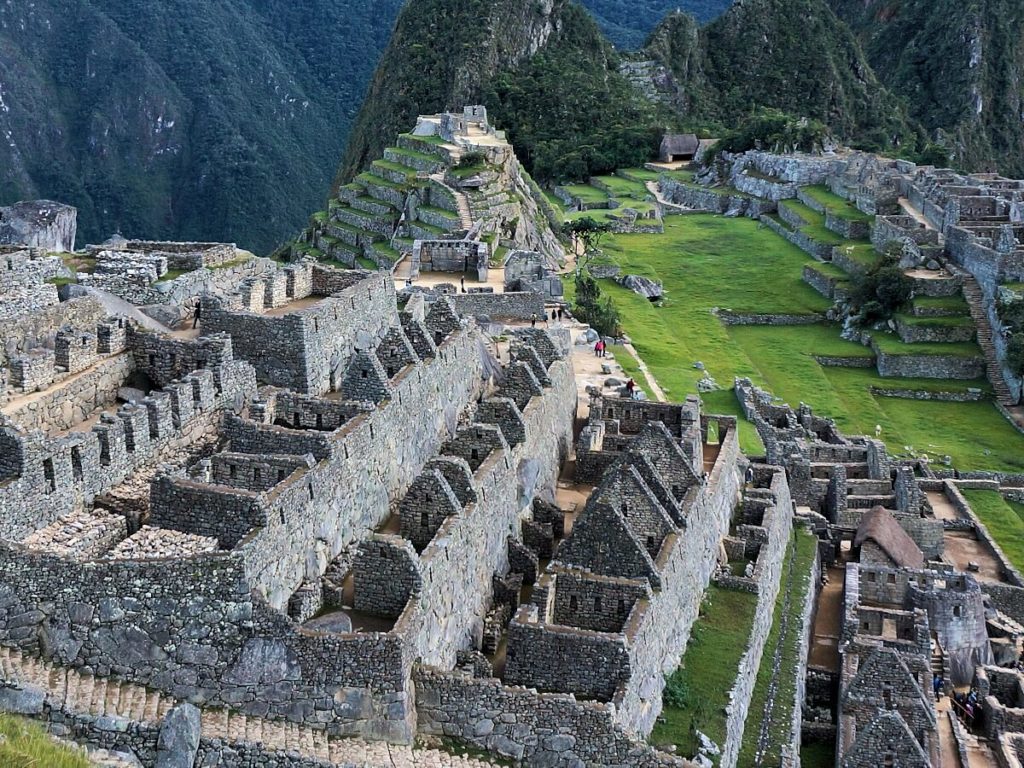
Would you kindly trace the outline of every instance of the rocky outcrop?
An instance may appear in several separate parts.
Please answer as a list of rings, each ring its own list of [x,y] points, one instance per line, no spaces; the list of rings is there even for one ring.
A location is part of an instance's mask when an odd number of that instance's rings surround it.
[[[48,251],[69,252],[74,250],[77,227],[77,210],[73,207],[60,203],[46,200],[20,202],[8,207],[0,207],[0,244],[23,245]]]

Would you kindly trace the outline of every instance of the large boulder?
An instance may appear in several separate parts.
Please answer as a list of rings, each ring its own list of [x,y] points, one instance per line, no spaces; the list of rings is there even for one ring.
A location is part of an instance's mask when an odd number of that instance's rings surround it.
[[[663,294],[663,288],[661,283],[638,275],[623,275],[615,278],[616,282],[649,300],[654,301],[660,299]]]
[[[155,768],[192,768],[199,748],[201,723],[201,714],[198,708],[186,702],[178,705],[171,709],[164,718],[158,738],[156,759],[154,764]]]
[[[77,210],[73,207],[56,202],[45,200],[19,202],[9,207],[0,207],[0,244],[21,245],[57,252],[69,252],[74,250],[77,227]]]

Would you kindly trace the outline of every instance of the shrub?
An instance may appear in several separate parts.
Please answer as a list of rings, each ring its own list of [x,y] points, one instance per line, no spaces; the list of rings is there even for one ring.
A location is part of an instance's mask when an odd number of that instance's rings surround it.
[[[870,324],[889,319],[912,299],[913,283],[902,271],[893,255],[887,254],[878,265],[866,273],[854,279],[851,300],[852,308],[859,313],[863,324]]]
[[[596,281],[587,274],[578,274],[575,281],[576,289],[576,304],[575,315],[580,321],[588,324],[603,336],[621,336],[621,326],[618,311],[609,297],[601,298],[601,290]]]
[[[1015,375],[1020,376],[1024,376],[1024,332],[1016,332],[1010,338],[1007,347],[1006,361],[1008,366]]]

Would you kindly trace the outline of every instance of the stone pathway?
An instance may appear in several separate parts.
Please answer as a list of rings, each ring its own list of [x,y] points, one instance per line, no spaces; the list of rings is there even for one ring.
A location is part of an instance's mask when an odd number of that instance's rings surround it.
[[[963,294],[968,304],[971,316],[977,328],[977,341],[984,354],[988,379],[992,385],[997,401],[1005,407],[1013,406],[1015,401],[1011,392],[1003,377],[1001,365],[998,360],[993,341],[993,331],[983,305],[983,298],[981,289],[976,280],[968,274],[963,273]]]
[[[370,768],[482,768],[495,764],[490,761],[466,757],[458,757],[437,749],[422,749],[352,738],[330,738],[322,731],[285,721],[252,717],[233,711],[208,709],[202,712],[201,730],[203,738],[234,742],[260,743],[266,750],[291,752],[332,763]],[[174,698],[139,685],[83,674],[75,670],[56,666],[6,647],[0,647],[0,680],[43,689],[55,705],[62,704],[65,710],[95,716],[117,717],[140,722],[159,723],[177,702]]]
[[[447,190],[452,196],[455,201],[458,211],[461,228],[467,230],[471,229],[473,225],[473,220],[470,205],[468,199],[465,194],[451,187],[445,181],[444,173],[437,173],[428,177],[437,183]]]
[[[672,202],[665,198],[661,191],[659,182],[652,181],[648,181],[645,185],[649,192],[654,196],[656,200],[663,208],[665,213],[691,213],[692,211],[681,205]]]

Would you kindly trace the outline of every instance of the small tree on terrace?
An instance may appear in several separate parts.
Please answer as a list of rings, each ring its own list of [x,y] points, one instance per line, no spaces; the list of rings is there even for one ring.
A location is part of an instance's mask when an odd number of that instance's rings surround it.
[[[577,253],[576,274],[580,275],[585,268],[601,253],[600,245],[605,236],[612,232],[609,224],[596,221],[593,217],[586,216],[571,222],[565,229],[572,237],[577,245],[577,250],[583,250]]]

